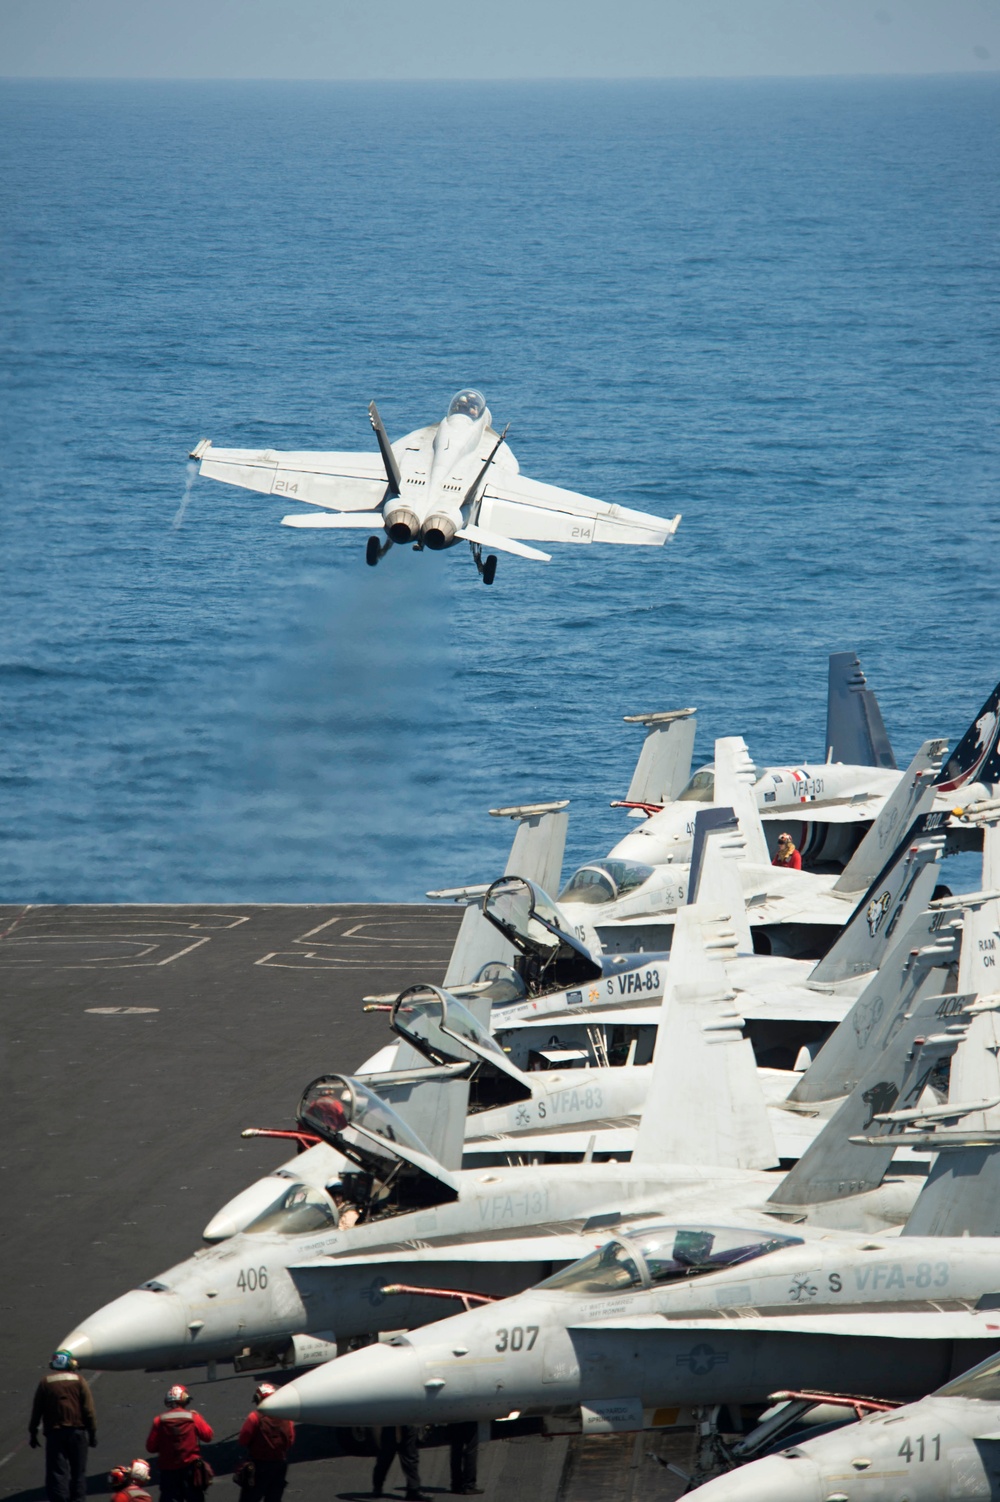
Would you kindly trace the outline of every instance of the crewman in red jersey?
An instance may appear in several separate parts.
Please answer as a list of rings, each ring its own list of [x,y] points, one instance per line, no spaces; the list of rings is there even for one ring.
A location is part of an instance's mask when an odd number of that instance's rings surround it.
[[[109,1478],[114,1488],[112,1502],[152,1502],[151,1495],[146,1488],[152,1478],[149,1463],[144,1459],[140,1458],[135,1460],[128,1466],[117,1468],[111,1472]]]
[[[165,1399],[166,1411],[155,1418],[146,1441],[146,1449],[159,1457],[161,1502],[202,1502],[212,1474],[201,1454],[200,1443],[212,1441],[214,1431],[202,1416],[189,1408],[190,1394],[182,1385],[174,1385],[166,1392]]]
[[[800,852],[796,847],[789,832],[782,832],[779,837],[777,851],[772,861],[772,866],[796,870],[802,870],[802,861]]]
[[[287,1480],[287,1458],[295,1437],[294,1425],[291,1421],[261,1414],[255,1406],[248,1415],[239,1433],[239,1443],[249,1454],[248,1476],[241,1486],[240,1502],[280,1502]],[[265,1382],[259,1385],[253,1395],[253,1403],[257,1405],[277,1390],[272,1384]]]

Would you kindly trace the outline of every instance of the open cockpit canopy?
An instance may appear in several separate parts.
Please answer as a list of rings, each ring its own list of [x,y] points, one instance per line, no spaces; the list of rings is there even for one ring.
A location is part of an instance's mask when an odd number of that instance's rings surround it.
[[[402,992],[393,1006],[391,1027],[435,1064],[462,1062],[475,1063],[487,1057],[505,1066],[506,1058],[490,1033],[480,1025],[466,1007],[449,993],[433,985],[415,985]]]
[[[537,994],[540,990],[576,985],[600,978],[603,972],[601,966],[577,937],[569,931],[568,921],[544,891],[531,881],[517,876],[505,876],[492,884],[483,898],[483,914],[518,950],[521,960],[517,967],[530,992]]]
[[[471,1065],[469,1107],[471,1113],[531,1098],[531,1088],[519,1069],[512,1065],[493,1037],[455,996],[439,988],[428,985],[417,985],[406,990],[398,997],[393,1009],[391,1027],[435,1065],[465,1063]]]
[[[374,1188],[371,1200],[372,1214],[404,1210],[419,1204],[438,1203],[458,1199],[458,1181],[442,1166],[397,1112],[356,1078],[326,1074],[313,1081],[304,1092],[297,1114],[300,1127],[317,1134],[354,1162],[371,1178]]]
[[[611,1241],[538,1285],[555,1291],[583,1295],[647,1288],[714,1272],[755,1259],[786,1246],[802,1244],[801,1238],[763,1233],[758,1230],[711,1227],[684,1227],[662,1225],[647,1227]]]

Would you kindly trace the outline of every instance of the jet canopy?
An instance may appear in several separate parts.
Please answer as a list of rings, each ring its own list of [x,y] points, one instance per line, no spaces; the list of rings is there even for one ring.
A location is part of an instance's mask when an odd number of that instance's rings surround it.
[[[517,949],[521,958],[516,967],[531,994],[536,994],[544,987],[562,987],[581,984],[601,977],[603,969],[581,942],[568,931],[568,922],[548,896],[531,881],[515,876],[506,876],[491,884],[483,900],[483,914]]]
[[[471,1064],[469,1109],[471,1113],[531,1098],[530,1085],[508,1059],[493,1037],[455,997],[440,988],[428,985],[417,985],[403,992],[393,1006],[392,1028],[435,1065],[464,1063]]]
[[[950,1382],[936,1390],[934,1396],[959,1396],[971,1399],[977,1399],[995,1403],[1000,1400],[1000,1353],[995,1353],[984,1361]]]
[[[389,1105],[358,1080],[348,1076],[324,1075],[313,1081],[304,1092],[297,1114],[299,1125],[329,1142],[364,1171],[361,1175],[344,1176],[345,1187],[351,1191],[348,1196],[370,1217],[458,1199],[458,1182],[440,1165],[418,1136]]]
[[[438,1064],[461,1062],[475,1063],[487,1057],[503,1066],[507,1064],[506,1057],[492,1036],[482,1027],[464,1005],[448,992],[432,985],[418,985],[409,988],[398,997],[394,1005],[391,1022],[392,1027],[432,1062]]]
[[[715,765],[709,764],[698,769],[678,795],[676,801],[684,801],[712,803],[715,797]],[[766,770],[753,765],[754,784],[759,783],[766,774]]]
[[[447,412],[448,417],[463,415],[474,421],[479,419],[486,409],[486,401],[482,394],[476,390],[467,388],[458,392],[452,399]]]
[[[759,1231],[714,1227],[663,1226],[649,1227],[614,1240],[544,1281],[539,1287],[580,1295],[595,1294],[651,1287],[715,1272],[755,1259],[786,1246],[803,1244],[801,1238],[782,1235],[762,1235]]]
[[[287,1235],[300,1235],[338,1228],[339,1217],[328,1194],[323,1190],[296,1181],[285,1190],[276,1202],[246,1227],[246,1234],[275,1233]]]
[[[609,903],[642,886],[654,873],[654,868],[643,863],[613,859],[603,859],[591,862],[579,868],[570,879],[560,894],[560,901],[579,902],[596,905]]]

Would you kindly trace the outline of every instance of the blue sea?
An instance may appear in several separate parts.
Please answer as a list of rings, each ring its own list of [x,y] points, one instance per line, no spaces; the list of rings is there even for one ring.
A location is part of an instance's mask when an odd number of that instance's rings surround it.
[[[999,676],[1000,81],[967,78],[519,84],[7,83],[1,86],[3,489],[0,543],[0,901],[16,902],[417,900],[427,888],[490,878],[502,869],[511,827],[487,815],[497,803],[570,797],[569,862],[603,853],[629,826],[608,801],[625,793],[641,735],[624,714],[697,705],[699,756],[709,758],[715,735],[743,733],[757,762],[823,757],[827,653],[858,650],[902,764],[928,734],[960,735]],[[364,535],[294,532],[277,524],[287,504],[199,479],[185,498],[187,451],[204,435],[223,446],[367,449],[373,396],[393,438],[440,417],[456,388],[480,386],[527,475],[684,521],[667,549],[561,548],[547,567],[502,556],[493,589],[480,585],[465,547],[435,556],[396,548],[376,571],[363,565]]]

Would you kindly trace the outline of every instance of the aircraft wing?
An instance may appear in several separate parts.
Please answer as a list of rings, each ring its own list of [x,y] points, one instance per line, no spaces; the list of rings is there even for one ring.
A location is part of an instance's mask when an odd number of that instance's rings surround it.
[[[607,1233],[602,1231],[586,1234],[579,1232],[548,1232],[539,1228],[534,1235],[498,1235],[492,1239],[457,1239],[446,1243],[401,1241],[391,1250],[330,1254],[291,1268],[292,1272],[315,1273],[347,1266],[375,1266],[403,1261],[444,1263],[491,1262],[572,1262],[588,1254],[607,1240]]]
[[[386,492],[387,481],[380,454],[343,452],[284,452],[273,450],[216,449],[208,440],[202,440],[189,456],[199,462],[201,475],[264,494],[320,506],[337,511],[371,511],[381,505]]]
[[[666,519],[636,511],[505,471],[494,471],[489,475],[476,521],[484,530],[528,541],[589,543],[600,542],[655,546],[664,544],[677,529],[681,516]]]
[[[568,1327],[589,1334],[605,1331],[613,1335],[623,1331],[678,1332],[710,1332],[721,1338],[732,1332],[753,1334],[767,1333],[917,1340],[989,1339],[995,1344],[1000,1342],[1000,1316],[997,1311],[978,1311],[964,1306],[951,1308],[911,1307],[891,1309],[856,1306],[851,1311],[769,1313],[759,1315],[752,1311],[722,1311],[715,1317],[674,1317],[652,1314],[582,1323]]]

